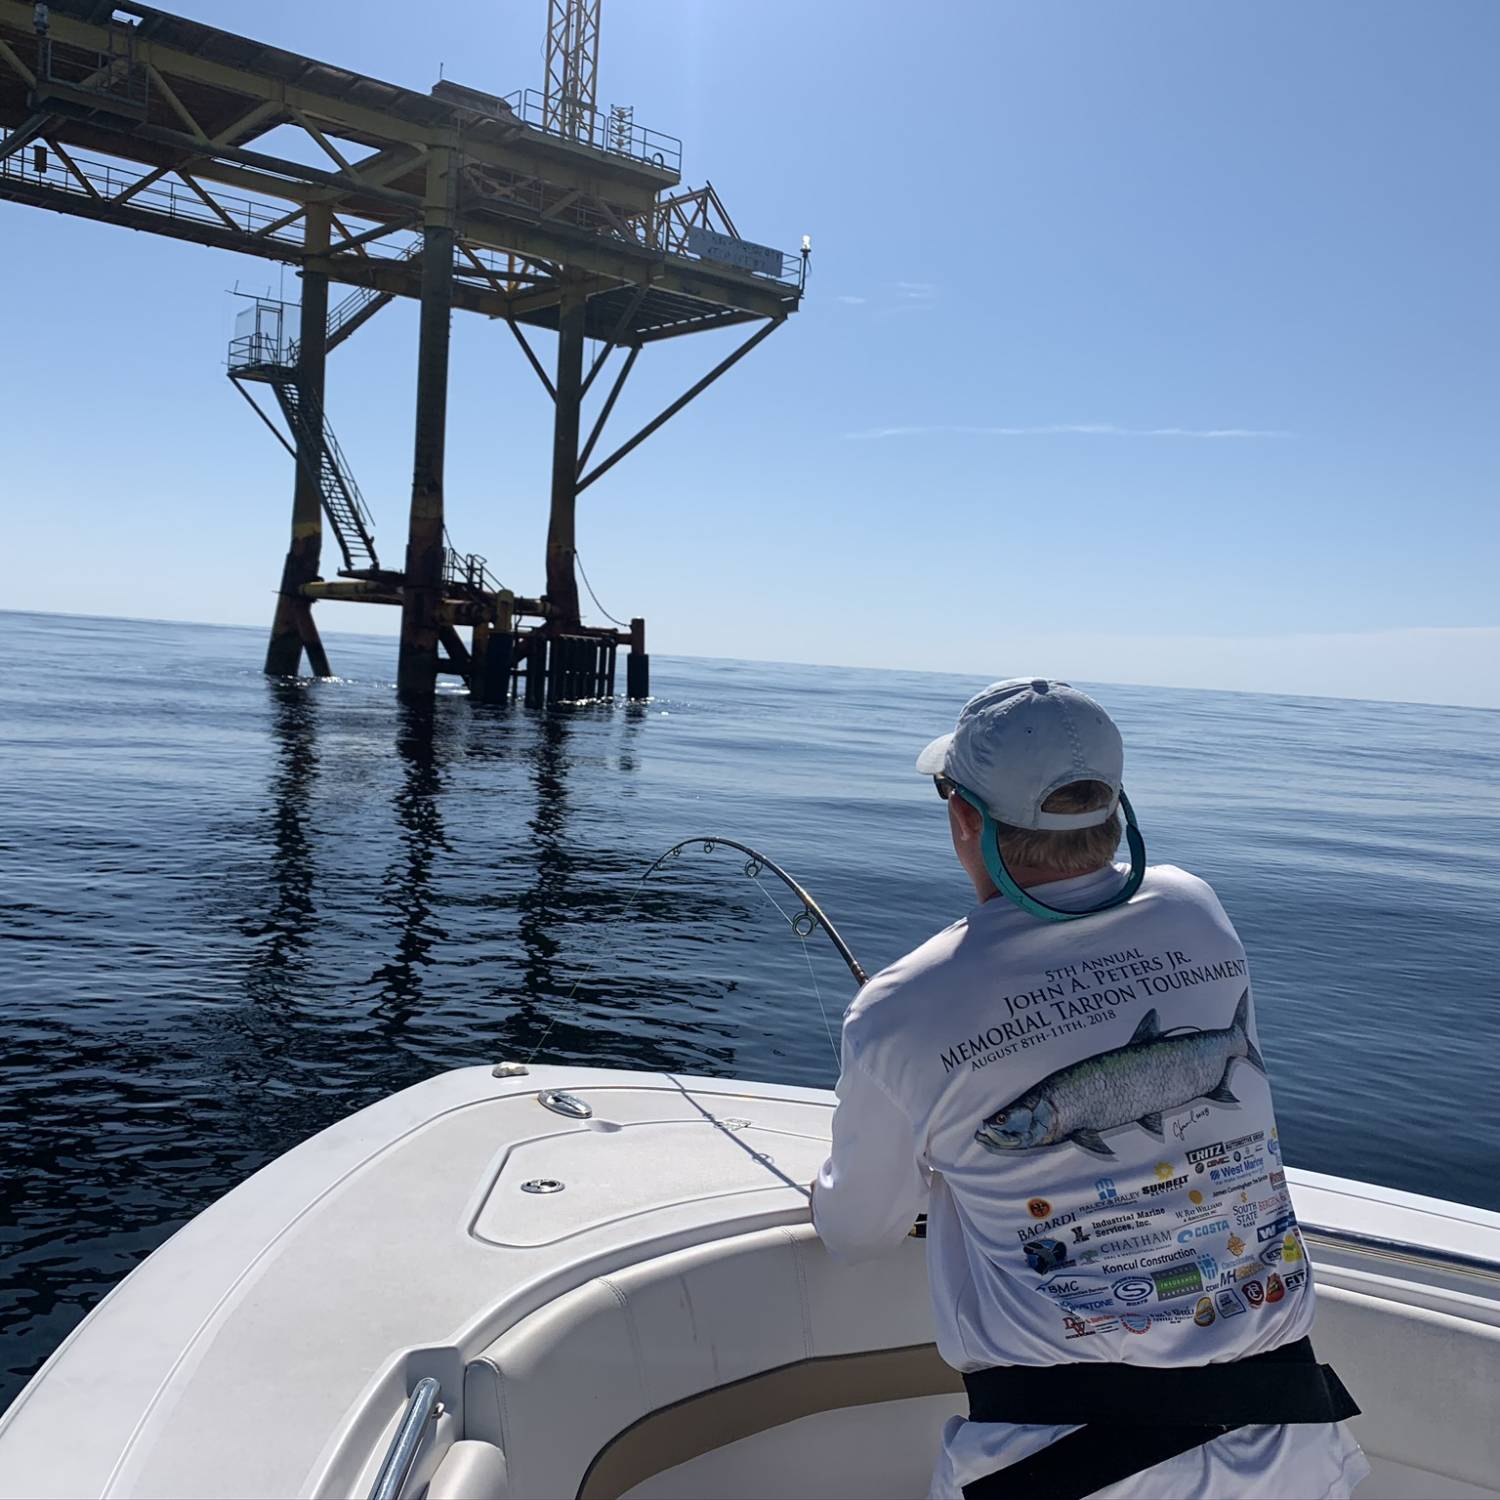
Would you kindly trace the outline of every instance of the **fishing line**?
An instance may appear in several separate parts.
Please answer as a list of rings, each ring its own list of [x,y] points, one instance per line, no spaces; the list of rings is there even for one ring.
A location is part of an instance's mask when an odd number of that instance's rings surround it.
[[[599,961],[598,957],[592,957],[587,960],[558,1009],[553,1014],[541,1036],[525,1059],[528,1065],[533,1062],[563,1013],[572,1004],[578,988],[585,978],[597,968]],[[636,885],[625,905],[606,925],[611,929],[629,914],[651,873],[657,867],[653,865],[638,878]]]
[[[829,1043],[837,1063],[841,1064],[841,1055],[838,1045],[835,1041],[826,1008],[824,1004],[810,955],[805,931],[760,882],[758,876],[751,876],[753,885],[787,922],[799,939]]]

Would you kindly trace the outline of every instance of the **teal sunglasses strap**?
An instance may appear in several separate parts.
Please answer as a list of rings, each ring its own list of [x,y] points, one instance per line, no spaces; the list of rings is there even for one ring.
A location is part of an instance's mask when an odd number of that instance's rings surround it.
[[[955,785],[955,792],[982,815],[981,850],[987,871],[997,887],[1011,902],[1038,919],[1056,922],[1075,920],[1115,908],[1128,902],[1138,891],[1146,871],[1146,849],[1130,802],[1122,787],[1119,796],[1119,804],[1125,818],[1127,843],[1131,854],[1131,870],[1122,888],[1113,896],[1097,906],[1076,911],[1053,907],[1034,898],[1017,885],[1006,868],[999,849],[999,833],[995,821],[985,806],[965,788]]]

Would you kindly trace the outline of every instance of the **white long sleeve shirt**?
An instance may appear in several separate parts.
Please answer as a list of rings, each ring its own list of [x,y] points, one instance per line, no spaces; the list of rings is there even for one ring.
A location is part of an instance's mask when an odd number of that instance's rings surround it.
[[[1239,1359],[1302,1337],[1314,1321],[1313,1279],[1286,1187],[1269,1084],[1256,1042],[1248,963],[1232,924],[1207,884],[1174,867],[1154,866],[1129,904],[1073,923],[1042,922],[996,896],[870,981],[847,1010],[831,1154],[816,1183],[814,1222],[832,1254],[855,1259],[899,1244],[919,1212],[928,1212],[928,1261],[939,1350],[956,1369],[1094,1361],[1149,1365],[1191,1365]],[[1340,1494],[1363,1474],[1363,1455],[1341,1427],[1248,1428],[1152,1471],[1153,1495],[1174,1467],[1201,1473],[1205,1453],[1222,1467],[1220,1494],[1246,1494],[1273,1469],[1302,1495]],[[1002,1466],[1070,1429],[952,1423],[935,1494]],[[1112,867],[1036,889],[1040,899],[1063,908],[1093,906],[1117,888],[1123,873]]]

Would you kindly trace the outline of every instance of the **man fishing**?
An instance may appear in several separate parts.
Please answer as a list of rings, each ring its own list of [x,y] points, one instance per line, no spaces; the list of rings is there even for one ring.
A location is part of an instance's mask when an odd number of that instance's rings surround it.
[[[1287,1189],[1243,945],[1209,885],[1174,866],[1150,866],[1123,784],[1123,747],[1118,730],[1099,703],[1062,682],[1018,678],[994,684],[965,704],[954,731],[932,742],[916,761],[946,803],[953,848],[979,899],[973,911],[870,980],[846,1012],[831,1154],[813,1187],[814,1224],[833,1255],[855,1259],[898,1246],[924,1208],[938,1350],[965,1377],[970,1415],[947,1422],[931,1495],[986,1500],[1003,1495],[1144,1497],[1347,1496],[1369,1467],[1342,1420],[1358,1411],[1336,1376],[1313,1356],[1314,1282]],[[1132,863],[1115,864],[1123,814]]]

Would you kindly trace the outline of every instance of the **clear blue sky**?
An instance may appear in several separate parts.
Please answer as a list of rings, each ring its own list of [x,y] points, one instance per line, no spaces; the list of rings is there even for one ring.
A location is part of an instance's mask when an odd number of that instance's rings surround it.
[[[804,311],[581,501],[579,551],[603,602],[617,615],[646,614],[656,651],[1410,698],[1500,705],[1496,412],[1500,375],[1493,143],[1500,137],[1500,7],[1490,3],[944,3],[604,0],[600,101],[634,104],[638,122],[682,136],[686,182],[714,181],[745,237],[792,249],[813,234],[813,272]],[[0,260],[8,274],[0,341],[6,606],[264,624],[285,545],[291,467],[221,374],[234,286],[277,286],[277,266],[0,203]],[[456,317],[447,486],[451,532],[520,592],[540,588],[550,409],[503,326]],[[180,0],[187,14],[417,88],[446,76],[497,93],[541,83],[545,0],[421,5]],[[328,407],[392,557],[399,556],[410,482],[415,306],[397,302],[330,358]],[[617,420],[622,435],[730,345],[730,334],[648,349]],[[324,609],[324,629],[395,629],[394,612]]]

